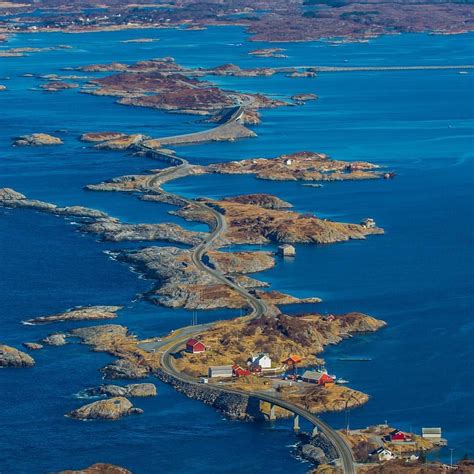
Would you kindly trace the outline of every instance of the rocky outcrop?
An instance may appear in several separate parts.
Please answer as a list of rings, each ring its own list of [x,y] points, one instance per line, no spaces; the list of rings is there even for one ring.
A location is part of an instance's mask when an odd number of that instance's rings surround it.
[[[300,105],[304,105],[306,101],[316,100],[319,97],[315,94],[309,93],[303,93],[299,94],[294,94],[291,98],[296,104]]]
[[[0,344],[0,368],[25,368],[32,367],[36,364],[33,358],[27,354],[15,348],[6,345]]]
[[[55,92],[63,90],[74,89],[79,87],[79,85],[80,84],[53,80],[41,85],[40,88],[48,92]]]
[[[34,350],[41,350],[43,347],[43,345],[38,343],[30,342],[26,342],[22,344],[22,345],[29,350],[33,351]]]
[[[129,360],[124,359],[120,359],[106,366],[101,369],[104,379],[129,379],[131,380],[144,378],[149,375],[149,371],[148,367],[139,364]]]
[[[261,207],[265,209],[286,209],[294,207],[292,204],[281,199],[275,196],[266,194],[249,194],[247,195],[241,195],[224,198],[224,201],[234,202],[242,204],[248,204],[257,206]]]
[[[110,399],[97,401],[83,406],[67,414],[68,417],[80,420],[95,420],[99,419],[106,420],[117,420],[127,415],[143,413],[142,409],[134,408],[132,403],[127,399],[123,397],[115,397]]]
[[[251,273],[264,271],[274,267],[275,261],[273,254],[270,252],[226,252],[210,251],[207,255],[211,264],[222,273],[226,274],[243,273]]]
[[[139,271],[154,279],[159,280],[159,287],[148,293],[147,297],[150,301],[170,307],[184,307],[190,309],[208,309],[228,307],[237,308],[246,306],[246,301],[234,290],[225,284],[219,281],[208,273],[196,267],[193,262],[189,250],[172,247],[150,247],[142,249],[122,252],[117,255],[118,259],[132,265]]]
[[[251,55],[258,57],[262,57],[283,58],[287,58],[288,56],[282,53],[286,50],[282,48],[264,48],[262,49],[258,49],[250,51],[248,54]]]
[[[16,138],[13,143],[14,146],[40,146],[59,145],[63,143],[61,139],[44,133],[33,133],[35,134],[21,136]]]
[[[80,140],[87,142],[103,142],[107,141],[114,140],[124,137],[126,134],[118,132],[88,132],[90,133],[85,133],[81,135]]]
[[[159,240],[190,245],[197,245],[206,234],[186,230],[174,223],[152,224],[125,224],[101,211],[80,206],[73,206],[59,207],[54,204],[28,199],[24,195],[9,188],[1,188],[0,193],[0,206],[12,208],[24,208],[66,217],[82,219],[81,231],[98,234],[105,241],[152,241]]]
[[[62,471],[57,474],[132,474],[132,472],[122,467],[110,464],[101,463],[97,463],[83,469],[75,470],[70,470]]]
[[[104,241],[111,241],[115,242],[124,241],[160,241],[185,244],[194,246],[200,243],[202,239],[206,234],[198,232],[189,231],[174,223],[152,224],[124,224],[114,219],[101,219],[81,226],[81,230],[85,232],[99,234]]]
[[[21,194],[10,188],[0,188],[0,205],[5,207],[14,208],[25,208],[67,217],[88,218],[104,218],[108,215],[100,211],[80,206],[73,206],[59,207],[54,204],[48,203],[41,201],[27,199],[25,195]]]
[[[119,397],[149,397],[156,396],[157,392],[155,384],[149,383],[144,383],[142,384],[130,384],[125,386],[111,385],[107,385],[105,384],[100,386],[87,389],[83,392],[87,396],[96,396]]]
[[[320,433],[312,437],[306,434],[302,434],[298,437],[302,440],[296,449],[296,454],[300,457],[310,462],[315,465],[325,464],[333,461],[338,458],[337,452],[332,444],[321,431]]]
[[[33,324],[48,323],[72,321],[82,321],[106,319],[112,319],[117,317],[116,312],[123,308],[120,306],[91,306],[87,307],[80,307],[68,310],[67,312],[52,315],[33,318],[26,321],[28,323]]]
[[[67,335],[62,333],[56,333],[48,336],[44,338],[41,342],[46,345],[55,346],[62,346],[67,344],[67,340],[66,339]]]

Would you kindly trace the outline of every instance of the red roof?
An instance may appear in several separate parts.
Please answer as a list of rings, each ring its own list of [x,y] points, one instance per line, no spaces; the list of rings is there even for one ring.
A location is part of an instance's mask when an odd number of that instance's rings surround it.
[[[325,374],[322,374],[318,381],[319,384],[333,383],[334,381],[334,379],[327,374],[323,373]]]
[[[235,363],[232,367],[234,375],[238,377],[245,376],[247,376],[251,374],[250,370],[246,369],[244,369],[238,365],[236,364]]]
[[[397,430],[390,433],[391,440],[406,440],[408,437],[404,432]]]
[[[284,361],[287,363],[291,363],[295,364],[301,362],[301,357],[297,355],[290,355],[290,357]]]
[[[195,339],[192,338],[187,341],[186,345],[186,349],[192,352],[203,352],[206,350],[205,345],[201,342]]]

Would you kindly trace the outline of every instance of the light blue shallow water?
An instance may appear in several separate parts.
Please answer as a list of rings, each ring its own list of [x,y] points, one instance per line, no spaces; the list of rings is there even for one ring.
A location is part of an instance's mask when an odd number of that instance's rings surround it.
[[[179,148],[192,162],[203,163],[279,154],[305,149],[324,152],[343,160],[365,159],[397,171],[395,181],[330,183],[321,188],[307,188],[298,183],[261,181],[250,177],[193,177],[171,183],[167,188],[186,195],[219,197],[243,192],[269,192],[293,203],[296,209],[343,221],[356,221],[371,215],[387,231],[385,236],[330,246],[297,245],[297,257],[257,276],[276,289],[303,296],[319,295],[325,302],[310,309],[333,312],[359,310],[388,321],[388,327],[376,334],[354,338],[325,351],[329,369],[372,397],[367,405],[350,413],[352,427],[387,420],[398,428],[419,430],[423,426],[441,426],[457,457],[473,450],[474,442],[472,351],[472,289],[473,77],[452,71],[413,71],[409,72],[321,74],[317,79],[290,79],[280,75],[269,78],[213,78],[225,87],[264,92],[285,98],[300,92],[316,92],[319,101],[263,112],[263,124],[255,128],[258,138],[230,143],[219,143]],[[380,38],[367,44],[330,45],[319,42],[287,45],[289,59],[253,58],[245,53],[265,44],[248,42],[239,28],[215,28],[199,32],[164,30],[69,35],[57,34],[18,35],[9,46],[72,44],[73,50],[44,52],[25,58],[2,59],[0,75],[8,90],[0,94],[0,185],[12,187],[32,197],[62,204],[80,204],[98,208],[129,222],[180,222],[188,228],[204,229],[169,215],[170,206],[143,202],[130,195],[84,192],[82,186],[112,177],[159,167],[158,162],[86,148],[76,137],[85,131],[115,130],[160,136],[197,130],[209,126],[192,117],[116,105],[112,99],[87,96],[72,90],[52,95],[29,89],[39,86],[38,79],[21,77],[25,73],[57,73],[64,67],[96,62],[129,61],[169,55],[188,66],[212,66],[231,61],[241,66],[321,64],[345,65],[471,63],[473,35],[445,37],[413,35]],[[29,473],[80,467],[98,461],[118,463],[139,472],[177,472],[189,464],[198,472],[305,472],[309,466],[293,458],[289,446],[295,442],[288,422],[266,425],[229,422],[210,409],[160,384],[157,399],[135,401],[146,413],[114,423],[79,423],[62,416],[82,403],[74,394],[101,381],[98,369],[111,359],[105,354],[90,353],[86,347],[71,345],[37,352],[35,369],[0,372],[1,426],[10,435],[0,438],[0,472]],[[140,336],[159,335],[190,322],[188,311],[154,307],[136,297],[151,285],[102,252],[126,244],[104,244],[81,234],[67,220],[27,211],[0,210],[1,318],[0,340],[14,346],[71,325],[23,326],[20,320],[85,304],[124,304],[118,320]],[[11,137],[39,131],[59,133],[66,145],[52,149],[11,149]],[[202,322],[235,315],[229,311],[201,312]],[[133,37],[160,37],[160,42],[148,44],[118,43]],[[371,356],[371,363],[339,362],[339,356]],[[324,415],[336,428],[344,425],[344,415]],[[311,308],[291,307],[289,313]],[[446,451],[434,455],[446,459]]]

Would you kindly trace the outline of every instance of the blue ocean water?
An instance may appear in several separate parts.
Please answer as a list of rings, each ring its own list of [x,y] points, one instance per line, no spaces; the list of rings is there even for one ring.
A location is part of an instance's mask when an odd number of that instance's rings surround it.
[[[472,242],[473,128],[474,120],[472,75],[451,70],[322,74],[314,79],[292,79],[279,75],[269,78],[211,78],[226,88],[265,92],[284,99],[298,92],[315,92],[320,98],[303,106],[264,111],[256,139],[179,148],[195,164],[287,153],[304,149],[325,152],[338,159],[374,161],[398,173],[394,181],[331,183],[312,189],[299,183],[262,181],[248,176],[191,177],[168,184],[168,189],[190,196],[219,197],[244,192],[269,192],[293,203],[296,209],[337,220],[355,222],[370,215],[385,229],[387,234],[360,241],[327,246],[298,245],[295,261],[279,261],[277,267],[258,276],[276,289],[300,296],[320,295],[325,301],[317,306],[284,308],[293,313],[310,309],[327,312],[362,311],[387,321],[389,326],[376,334],[357,337],[328,349],[324,355],[331,371],[351,381],[352,386],[372,395],[367,405],[350,413],[351,427],[386,421],[398,428],[420,430],[421,426],[441,426],[457,458],[474,450],[472,347],[473,271]],[[17,35],[7,47],[71,45],[74,49],[44,52],[22,58],[2,58],[0,79],[9,89],[0,93],[0,187],[9,186],[32,197],[60,204],[79,204],[101,209],[128,222],[178,222],[190,229],[204,228],[169,215],[170,206],[139,201],[135,196],[83,191],[84,185],[163,166],[151,160],[91,149],[77,139],[86,131],[115,130],[160,136],[202,129],[210,126],[193,117],[117,105],[113,99],[80,94],[73,90],[50,95],[36,90],[41,81],[22,74],[65,73],[61,68],[97,62],[126,61],[171,56],[187,66],[213,66],[231,61],[244,67],[271,65],[469,64],[472,60],[473,35],[449,36],[407,35],[380,38],[367,43],[333,45],[321,42],[281,45],[287,49],[288,59],[254,58],[246,53],[266,44],[247,42],[241,28],[225,27],[192,32],[169,29],[71,35],[55,34]],[[32,473],[82,467],[97,461],[117,463],[138,472],[178,472],[187,464],[198,472],[223,472],[222,459],[225,455],[225,472],[305,472],[309,467],[290,455],[295,439],[288,422],[251,424],[227,421],[211,409],[158,383],[158,398],[135,401],[146,413],[113,423],[79,423],[62,416],[82,403],[74,394],[101,382],[99,370],[111,357],[91,352],[85,347],[73,344],[34,353],[38,365],[32,370],[0,371],[1,426],[10,435],[0,438],[0,472]],[[160,335],[191,322],[189,312],[152,306],[136,297],[152,285],[103,252],[126,244],[97,243],[93,236],[79,234],[71,221],[29,211],[0,210],[0,298],[1,338],[4,343],[17,345],[75,325],[23,326],[21,320],[86,304],[123,304],[118,320],[140,336]],[[13,136],[40,131],[58,133],[66,145],[52,149],[23,149],[9,147]],[[232,311],[200,312],[201,322],[235,315]],[[342,356],[371,356],[371,363],[350,363],[337,360]],[[323,415],[336,427],[345,426],[344,414]],[[136,37],[157,37],[157,43],[119,43]],[[445,450],[433,455],[446,459],[450,452]]]

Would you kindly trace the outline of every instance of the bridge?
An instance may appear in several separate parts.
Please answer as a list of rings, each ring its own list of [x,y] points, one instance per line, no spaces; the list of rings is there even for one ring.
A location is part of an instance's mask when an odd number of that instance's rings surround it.
[[[314,72],[336,72],[381,71],[404,71],[427,70],[459,70],[461,71],[474,69],[474,65],[419,65],[397,66],[332,66],[308,65],[307,66],[277,67],[273,68],[276,72],[289,73],[293,72],[296,70],[310,70]]]

